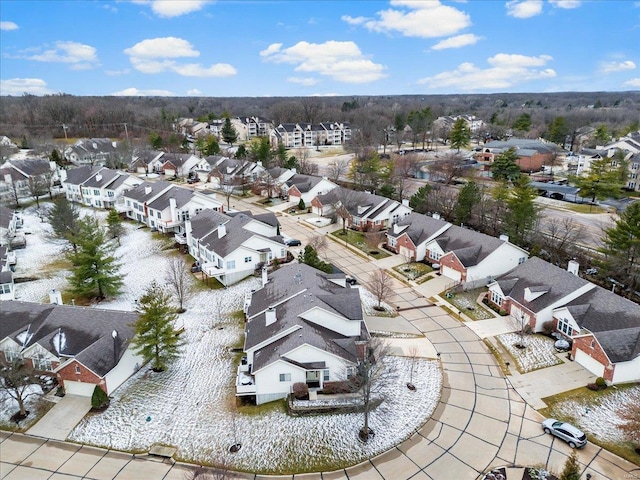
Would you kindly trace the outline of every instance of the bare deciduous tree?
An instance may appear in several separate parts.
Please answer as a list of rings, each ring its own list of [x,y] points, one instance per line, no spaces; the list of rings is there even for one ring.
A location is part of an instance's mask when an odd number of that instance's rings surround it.
[[[340,158],[335,160],[329,164],[329,168],[328,173],[329,173],[329,177],[333,182],[337,182],[342,177],[346,175],[349,170],[349,165],[350,161],[344,158]]]
[[[374,232],[368,232],[364,234],[364,239],[367,246],[370,252],[378,250],[380,244],[385,237],[385,233],[378,231]]]
[[[371,274],[371,278],[366,284],[367,288],[372,292],[378,303],[375,308],[378,310],[383,310],[382,303],[384,302],[390,297],[393,292],[393,278],[383,269],[378,269]]]
[[[428,166],[432,181],[441,181],[446,184],[451,184],[454,178],[461,176],[464,170],[464,157],[458,153],[448,152],[441,158],[435,161]]]
[[[549,253],[549,261],[555,264],[565,260],[566,258],[575,256],[576,244],[584,235],[584,226],[579,225],[570,218],[550,218],[542,221],[542,227],[540,231],[541,243],[546,251]]]
[[[172,290],[179,305],[179,312],[181,313],[185,311],[184,305],[191,299],[194,293],[193,282],[188,270],[188,265],[182,257],[171,257],[168,262],[165,273],[165,280],[167,284]]]
[[[18,358],[10,362],[3,362],[0,366],[0,390],[5,392],[18,403],[19,409],[18,415],[22,419],[27,417],[27,412],[25,403],[28,397],[41,394],[33,386],[39,383],[38,378],[32,367],[26,364],[22,358]]]
[[[357,368],[356,383],[359,387],[358,391],[362,402],[364,417],[363,426],[359,432],[359,438],[365,443],[376,434],[369,426],[369,419],[370,413],[376,403],[382,399],[382,392],[383,388],[393,377],[395,373],[388,362],[384,361],[390,354],[390,344],[378,338],[372,338],[366,346],[366,350]]]
[[[316,235],[310,239],[308,243],[308,245],[312,246],[317,253],[319,254],[327,248],[327,240],[325,236],[323,235]]]

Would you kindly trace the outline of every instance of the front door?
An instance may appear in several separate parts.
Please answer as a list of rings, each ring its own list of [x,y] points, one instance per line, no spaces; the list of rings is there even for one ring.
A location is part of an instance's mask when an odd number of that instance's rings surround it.
[[[320,388],[320,378],[321,372],[316,370],[317,371],[307,371],[306,376],[306,382],[308,387],[311,388]]]

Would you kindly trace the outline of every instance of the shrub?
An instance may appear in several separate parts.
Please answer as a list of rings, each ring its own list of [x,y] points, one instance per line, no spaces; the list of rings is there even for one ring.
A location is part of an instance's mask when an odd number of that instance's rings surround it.
[[[595,382],[598,387],[602,388],[606,388],[607,386],[606,381],[601,377],[597,377]]]
[[[99,386],[95,386],[91,401],[91,405],[93,410],[101,410],[109,406],[110,401],[106,393]]]
[[[308,398],[309,389],[307,384],[303,382],[296,382],[293,386],[293,394],[295,398],[299,400]]]
[[[549,335],[555,331],[556,327],[554,320],[550,320],[545,322],[542,324],[542,332],[547,335]]]
[[[304,200],[301,197],[300,200],[298,204],[298,209],[300,210],[304,210],[306,207]]]
[[[322,394],[330,394],[349,393],[354,390],[353,385],[351,381],[334,381],[330,382],[324,382]]]

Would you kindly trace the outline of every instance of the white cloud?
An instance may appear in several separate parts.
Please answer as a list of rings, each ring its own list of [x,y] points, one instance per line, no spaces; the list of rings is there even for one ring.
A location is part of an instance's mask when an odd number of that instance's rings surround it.
[[[640,88],[640,77],[638,77],[629,80],[625,82],[624,83],[623,85],[634,88]]]
[[[153,12],[158,16],[168,18],[179,16],[193,12],[202,9],[206,4],[211,2],[207,0],[133,0],[133,3],[146,5],[150,5]]]
[[[112,93],[111,95],[116,96],[175,96],[171,91],[159,89],[154,89],[140,90],[134,87],[130,87],[121,91]]]
[[[302,41],[291,47],[282,49],[280,44],[274,44],[261,52],[261,56],[267,61],[278,63],[295,64],[295,72],[315,73],[332,78],[334,80],[347,83],[368,83],[384,77],[385,66],[373,62],[365,57],[354,42],[329,41],[319,44]],[[274,45],[278,45],[277,49]]]
[[[483,38],[474,34],[464,34],[445,39],[432,46],[432,50],[440,50],[452,48],[459,48],[470,45],[473,45]]]
[[[161,38],[146,39],[136,44],[132,47],[125,49],[124,53],[132,57],[141,58],[167,58],[190,57],[197,57],[201,54],[194,49],[190,42],[180,38],[174,37],[159,37]]]
[[[636,68],[636,64],[630,60],[619,62],[614,62],[616,61],[602,63],[600,69],[605,74],[618,72],[622,71],[633,70]]]
[[[542,0],[513,0],[506,3],[507,15],[517,18],[529,18],[541,14],[543,5]]]
[[[70,64],[70,68],[74,70],[85,70],[93,68],[98,65],[97,51],[95,47],[71,41],[59,41],[54,44],[54,47],[45,46],[32,48],[24,51],[15,58],[22,58],[35,61],[51,63],[61,63]]]
[[[577,8],[581,6],[581,0],[549,0],[549,3],[553,6],[558,8],[567,9],[572,9]]]
[[[191,89],[186,92],[188,96],[202,96],[203,94],[203,92],[198,89]]]
[[[52,93],[47,87],[46,81],[38,78],[12,78],[14,79],[0,80],[0,95],[5,96],[9,95],[16,96],[20,96],[25,93],[36,95],[44,95]]]
[[[19,28],[17,24],[13,22],[9,21],[0,21],[0,30],[7,31],[16,30]]]
[[[556,77],[556,72],[550,68],[535,68],[545,66],[553,58],[547,55],[541,55],[537,57],[529,57],[522,55],[498,54],[487,59],[490,68],[482,69],[469,62],[460,64],[455,70],[441,73],[434,76],[421,79],[418,83],[427,85],[431,88],[445,88],[466,91],[491,90],[505,89],[529,81]]]
[[[109,76],[116,76],[125,75],[130,73],[130,69],[124,69],[120,70],[105,70],[105,74]]]
[[[298,84],[304,86],[312,86],[317,84],[321,81],[319,80],[314,78],[310,78],[306,77],[307,78],[294,77],[290,77],[286,79],[288,82]]]
[[[471,25],[470,16],[464,12],[451,6],[442,5],[438,0],[417,1],[413,0],[391,0],[391,6],[401,8],[392,8],[377,12],[378,18],[374,19],[359,17],[342,16],[342,20],[351,25],[362,25],[370,31],[387,33],[398,32],[407,37],[434,38],[452,35]]]
[[[281,43],[276,43],[269,45],[268,48],[259,52],[260,56],[261,56],[265,57],[273,54],[278,52],[281,48],[283,44]]]
[[[183,76],[198,77],[227,77],[235,75],[237,71],[231,64],[220,63],[209,66],[193,63],[182,64],[173,59],[188,57],[200,57],[200,52],[194,49],[191,43],[183,39],[174,37],[160,37],[162,38],[146,39],[123,51],[130,56],[131,65],[138,71],[149,74],[155,74],[170,71]]]

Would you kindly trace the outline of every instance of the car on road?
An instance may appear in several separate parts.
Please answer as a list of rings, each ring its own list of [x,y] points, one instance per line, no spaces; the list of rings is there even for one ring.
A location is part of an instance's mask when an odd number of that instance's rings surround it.
[[[301,246],[301,242],[299,239],[289,238],[284,238],[284,241],[287,246]]]
[[[357,285],[358,283],[357,279],[353,277],[346,277],[346,283],[352,286]]]
[[[587,439],[585,434],[579,429],[568,423],[551,418],[550,418],[543,421],[541,425],[544,432],[548,434],[551,434],[565,441],[572,448],[583,448],[587,443]]]

